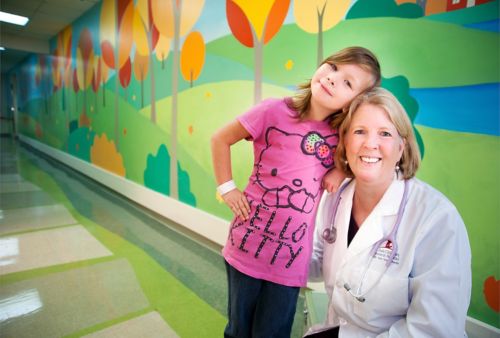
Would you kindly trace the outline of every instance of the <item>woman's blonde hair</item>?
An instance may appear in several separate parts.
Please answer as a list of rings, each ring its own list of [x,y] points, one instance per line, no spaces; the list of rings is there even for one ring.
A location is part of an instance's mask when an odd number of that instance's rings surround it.
[[[379,86],[381,81],[381,74],[380,65],[376,56],[369,50],[363,47],[354,46],[345,48],[338,52],[333,54],[324,60],[320,66],[326,63],[340,65],[351,64],[358,65],[363,69],[369,72],[373,78],[372,84],[365,90],[369,90],[374,87]],[[298,90],[288,103],[289,107],[298,112],[299,118],[303,119],[310,108],[311,96],[311,79],[310,81],[298,85]],[[338,112],[332,112],[332,116],[329,124],[335,129],[340,125],[347,112],[347,108]]]
[[[347,162],[345,143],[346,134],[351,126],[352,120],[357,110],[363,105],[371,105],[376,106],[382,109],[386,112],[388,117],[395,127],[400,136],[404,141],[404,148],[402,156],[398,164],[404,179],[409,179],[414,177],[420,165],[421,158],[411,122],[404,108],[393,94],[384,88],[378,87],[362,94],[355,98],[351,104],[348,112],[339,128],[339,142],[337,146],[335,157],[335,163],[349,178],[354,176]]]

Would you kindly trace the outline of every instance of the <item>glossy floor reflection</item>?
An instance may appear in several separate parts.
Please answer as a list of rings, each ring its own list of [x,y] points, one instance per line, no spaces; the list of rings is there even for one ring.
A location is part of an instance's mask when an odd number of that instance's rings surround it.
[[[84,176],[36,151],[1,136],[0,191],[0,337],[221,337],[226,321],[227,288],[224,264],[218,247],[186,232],[182,227],[159,218]],[[301,296],[294,325],[293,337],[301,337],[303,322]]]

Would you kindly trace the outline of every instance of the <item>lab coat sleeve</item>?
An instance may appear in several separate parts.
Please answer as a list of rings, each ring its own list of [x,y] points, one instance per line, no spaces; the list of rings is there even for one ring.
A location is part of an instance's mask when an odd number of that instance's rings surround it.
[[[324,241],[322,237],[322,233],[324,228],[325,211],[326,212],[325,206],[328,194],[329,193],[324,193],[321,198],[316,217],[313,244],[313,249],[309,267],[309,276],[308,278],[310,282],[319,282],[323,280],[323,270],[322,272],[323,261]]]
[[[455,207],[451,206],[447,208],[442,208],[430,216],[424,227],[416,233],[418,240],[415,250],[413,267],[409,281],[409,290],[410,303],[406,318],[400,320],[394,323],[387,332],[382,333],[379,337],[463,337],[465,333],[465,326],[467,311],[470,302],[471,282],[471,259],[470,248],[465,226]]]

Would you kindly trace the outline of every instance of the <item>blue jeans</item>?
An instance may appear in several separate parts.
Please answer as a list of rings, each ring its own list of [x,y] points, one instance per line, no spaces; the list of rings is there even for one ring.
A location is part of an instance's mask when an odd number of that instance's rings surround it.
[[[254,278],[240,272],[231,266],[226,261],[226,266],[228,282],[228,323],[224,332],[224,337],[251,338],[289,338],[296,309],[296,305],[300,289],[299,287],[290,287],[259,279]]]

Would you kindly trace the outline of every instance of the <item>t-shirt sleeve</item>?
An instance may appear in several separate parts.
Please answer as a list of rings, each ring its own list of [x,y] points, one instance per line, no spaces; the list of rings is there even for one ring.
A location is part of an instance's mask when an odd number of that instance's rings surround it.
[[[265,129],[265,125],[269,123],[268,119],[270,118],[272,113],[271,108],[276,105],[277,101],[276,99],[267,99],[256,105],[243,114],[237,117],[237,119],[248,132],[252,137],[248,140],[255,140],[259,138]]]

